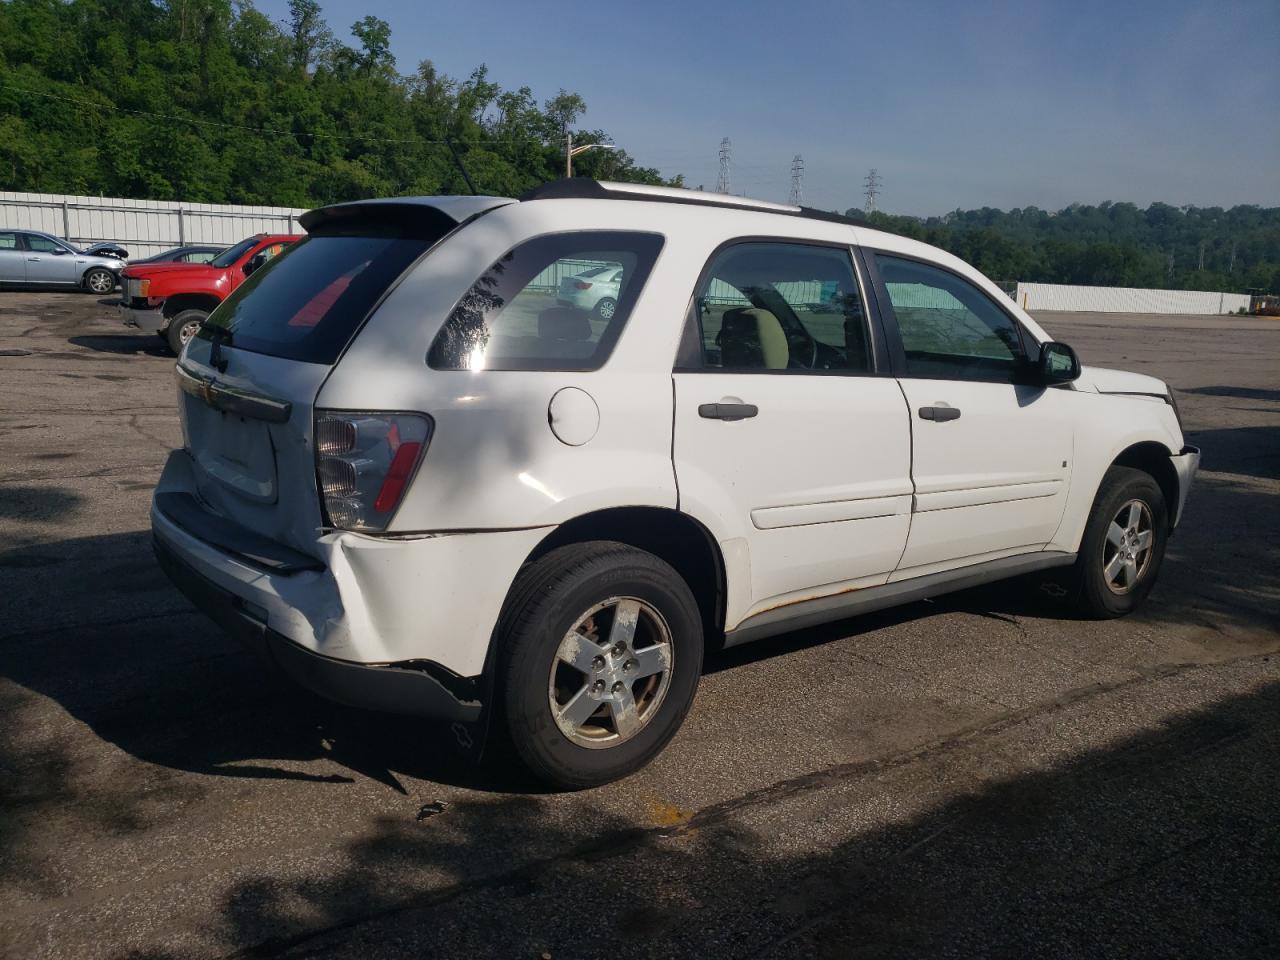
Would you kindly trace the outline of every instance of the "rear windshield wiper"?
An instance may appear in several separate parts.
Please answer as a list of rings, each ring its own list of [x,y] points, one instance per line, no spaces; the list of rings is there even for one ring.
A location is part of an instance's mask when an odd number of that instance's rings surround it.
[[[211,343],[209,362],[212,367],[220,372],[225,372],[229,362],[222,356],[221,349],[224,344],[228,346],[232,344],[232,331],[227,327],[210,323],[210,318],[206,317],[200,322],[200,329],[208,332]]]

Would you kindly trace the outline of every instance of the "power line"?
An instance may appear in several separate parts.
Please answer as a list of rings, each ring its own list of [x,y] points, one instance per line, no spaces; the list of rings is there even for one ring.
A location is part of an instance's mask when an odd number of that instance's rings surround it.
[[[867,176],[864,180],[865,187],[864,191],[865,203],[865,210],[868,214],[876,212],[877,206],[877,199],[880,193],[881,181],[876,168],[871,168]]]
[[[798,154],[793,158],[791,169],[791,185],[789,203],[799,207],[803,202],[803,184],[804,162],[802,156]]]
[[[719,154],[719,171],[716,192],[723,194],[730,194],[731,143],[729,137],[724,137],[720,143]]]

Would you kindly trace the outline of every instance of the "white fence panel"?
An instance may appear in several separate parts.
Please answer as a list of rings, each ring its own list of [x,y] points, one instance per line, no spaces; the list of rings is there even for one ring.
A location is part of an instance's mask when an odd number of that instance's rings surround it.
[[[143,257],[182,244],[199,243],[229,245],[255,233],[302,234],[297,218],[305,210],[279,207],[243,206],[12,192],[0,192],[0,228],[35,229],[63,238],[80,247],[99,241],[114,241],[129,249],[131,258]]]
[[[1077,286],[1034,283],[1018,283],[1015,299],[1024,309],[1116,313],[1177,314],[1222,314],[1250,308],[1250,297],[1246,294],[1211,292]]]

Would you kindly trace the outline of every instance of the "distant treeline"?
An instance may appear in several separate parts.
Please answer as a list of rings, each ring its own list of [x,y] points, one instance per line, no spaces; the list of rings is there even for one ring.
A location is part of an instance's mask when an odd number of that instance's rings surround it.
[[[289,22],[280,26],[244,0],[0,0],[0,189],[301,207],[372,196],[469,192],[445,141],[453,140],[480,192],[512,196],[564,174],[564,134],[573,130],[576,144],[604,140],[605,132],[574,129],[586,106],[581,96],[563,90],[539,105],[530,89],[506,90],[490,80],[483,65],[461,82],[440,74],[428,60],[407,76],[399,73],[390,50],[391,27],[370,15],[350,27],[356,46],[340,42],[327,25],[315,0],[291,0]],[[575,172],[588,176],[654,183],[665,182],[656,170],[637,167],[625,151],[597,149],[575,158]]]
[[[1130,203],[1106,203],[1096,206],[1074,204],[1055,213],[1031,207],[1002,211],[990,208],[954,212],[941,217],[919,218],[849,210],[848,215],[871,220],[876,225],[944,248],[971,263],[995,280],[1233,292],[1280,292],[1280,207],[1236,206],[1229,209],[1172,206],[1155,202],[1144,210]]]

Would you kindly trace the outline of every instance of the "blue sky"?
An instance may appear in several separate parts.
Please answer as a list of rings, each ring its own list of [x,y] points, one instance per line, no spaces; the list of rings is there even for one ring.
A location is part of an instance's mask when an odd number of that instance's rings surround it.
[[[389,21],[399,69],[408,74],[424,58],[459,79],[486,62],[492,79],[508,88],[529,85],[541,101],[562,87],[582,95],[590,108],[582,125],[604,129],[641,163],[713,188],[721,137],[732,138],[734,192],[786,201],[793,155],[805,159],[804,200],[809,205],[839,209],[862,204],[862,179],[875,166],[883,179],[881,209],[920,215],[981,206],[1059,208],[1073,202],[1127,201],[1226,206],[1238,203],[1280,204],[1280,4],[1275,0],[1126,0],[1041,3],[811,2],[770,3],[645,0],[635,3],[523,2],[447,3],[407,0],[321,0],[327,22],[345,42],[349,25],[369,13]],[[277,20],[287,17],[286,0],[258,0],[258,6]]]

